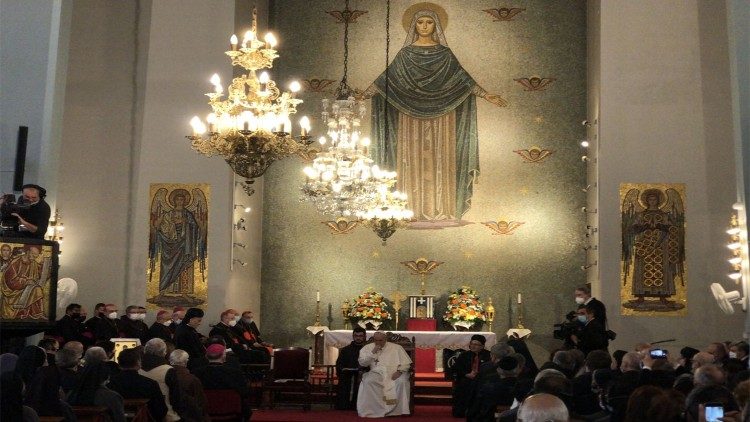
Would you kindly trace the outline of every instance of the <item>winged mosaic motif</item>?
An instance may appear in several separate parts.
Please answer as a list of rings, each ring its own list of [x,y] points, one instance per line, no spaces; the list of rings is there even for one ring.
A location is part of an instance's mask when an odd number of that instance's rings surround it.
[[[492,221],[482,222],[482,224],[489,228],[489,229],[493,231],[493,235],[512,235],[515,230],[526,222],[512,221],[507,221],[501,220],[496,222]]]
[[[330,229],[332,234],[336,235],[343,234],[349,234],[358,226],[359,222],[357,221],[350,221],[342,217],[338,217],[335,221],[326,221],[320,222],[325,225]]]
[[[528,149],[516,150],[513,151],[522,157],[526,162],[531,163],[538,163],[542,161],[554,153],[554,150],[544,149],[537,146],[534,146]]]
[[[411,270],[414,275],[426,275],[430,274],[433,270],[443,263],[443,262],[431,260],[427,260],[426,258],[418,258],[417,260],[409,261],[404,261],[400,263],[404,265]]]
[[[513,79],[524,87],[524,91],[542,91],[553,82],[556,81],[556,78],[547,78],[534,76],[529,78],[519,78]]]
[[[515,16],[526,10],[525,8],[496,8],[492,9],[488,9],[482,10],[489,14],[494,18],[493,21],[512,21]]]
[[[665,189],[651,188],[641,190],[634,188],[627,191],[623,198],[621,211],[622,251],[622,265],[623,285],[631,284],[634,306],[644,302],[648,298],[658,298],[660,303],[666,306],[672,304],[666,299],[676,294],[676,279],[680,277],[680,282],[684,287],[685,257],[685,211],[682,197],[676,189],[670,188]]]
[[[336,19],[337,23],[354,23],[361,16],[367,13],[367,11],[359,10],[352,10],[347,9],[339,11],[326,11],[326,13],[330,15]]]
[[[325,89],[333,83],[335,82],[335,80],[314,78],[309,79],[303,79],[303,83],[304,85],[305,91],[310,92],[325,92]]]

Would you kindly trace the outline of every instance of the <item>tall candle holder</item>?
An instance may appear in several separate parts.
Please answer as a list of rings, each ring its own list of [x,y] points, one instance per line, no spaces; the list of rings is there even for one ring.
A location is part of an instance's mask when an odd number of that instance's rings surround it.
[[[318,326],[322,325],[320,323],[320,298],[318,295],[316,302],[316,316],[314,326],[318,327]]]
[[[351,306],[348,298],[342,303],[341,307],[341,311],[344,322],[344,329],[351,329],[350,320],[350,314]]]
[[[494,331],[493,330],[493,323],[495,315],[495,308],[492,302],[492,298],[490,297],[488,301],[488,303],[485,309],[490,332]]]

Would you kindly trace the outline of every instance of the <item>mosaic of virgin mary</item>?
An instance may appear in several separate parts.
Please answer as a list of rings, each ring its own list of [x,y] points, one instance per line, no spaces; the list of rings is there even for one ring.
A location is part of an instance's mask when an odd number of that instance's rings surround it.
[[[408,205],[414,212],[414,219],[436,228],[461,225],[461,218],[470,209],[474,182],[479,173],[476,97],[482,98],[498,106],[507,106],[505,100],[482,89],[461,65],[448,46],[444,32],[448,17],[441,7],[431,3],[418,3],[406,11],[405,18],[410,17],[405,43],[388,67],[388,107],[385,100],[386,72],[382,73],[364,93],[372,98],[372,157],[380,167],[397,170],[398,176],[398,189],[408,195]]]

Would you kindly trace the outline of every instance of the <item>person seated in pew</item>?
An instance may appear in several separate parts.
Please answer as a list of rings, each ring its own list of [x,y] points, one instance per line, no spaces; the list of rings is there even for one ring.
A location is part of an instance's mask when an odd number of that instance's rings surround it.
[[[206,421],[210,420],[207,411],[207,401],[202,383],[195,375],[191,374],[187,367],[189,356],[184,350],[176,349],[169,354],[169,364],[173,367],[182,396],[184,402],[192,405],[186,408],[194,411],[196,416],[194,419]]]
[[[252,311],[244,311],[241,317],[233,328],[247,346],[251,349],[260,351],[266,353],[269,363],[273,348],[273,344],[263,341],[260,336],[260,333],[257,326],[254,321]]]
[[[226,348],[219,344],[213,344],[207,347],[205,356],[209,363],[205,366],[200,367],[194,370],[194,374],[202,383],[204,390],[233,390],[237,392],[242,399],[242,403],[243,420],[249,420],[252,412],[249,403],[248,399],[250,391],[248,385],[247,379],[240,369],[226,364]]]
[[[96,364],[87,365],[83,368],[75,386],[68,396],[67,401],[73,408],[74,413],[76,406],[99,406],[107,408],[107,413],[110,419],[114,422],[126,422],[123,398],[120,394],[106,387],[109,377],[109,369],[102,363],[94,363]]]
[[[386,334],[381,331],[376,331],[373,335],[373,342],[364,346],[360,351],[358,362],[360,366],[369,367],[369,371],[363,374],[358,391],[357,404],[357,412],[360,417],[379,417],[403,415],[410,415],[410,389],[409,376],[412,360],[401,345],[388,342]]]
[[[471,337],[469,345],[469,350],[460,354],[456,360],[453,369],[455,376],[454,384],[452,393],[453,397],[453,406],[452,411],[453,417],[465,417],[466,413],[471,397],[474,395],[480,366],[484,363],[490,361],[490,352],[485,349],[486,338],[482,335],[476,334]]]
[[[148,335],[147,335],[149,327],[143,321],[146,316],[146,309],[135,305],[130,305],[126,307],[126,311],[119,321],[119,327],[120,337],[127,338],[138,338],[143,345],[148,339]]]
[[[268,354],[263,351],[257,350],[249,347],[240,335],[233,329],[237,324],[238,312],[232,309],[229,309],[222,312],[220,322],[215,325],[210,332],[208,336],[215,337],[222,337],[227,345],[232,351],[235,356],[239,359],[240,363],[254,364],[259,363],[268,363]]]
[[[194,415],[195,411],[191,413],[191,407],[189,402],[183,398],[182,390],[179,385],[176,371],[169,363],[166,358],[168,348],[166,342],[161,339],[156,338],[148,341],[143,348],[143,354],[139,374],[151,379],[157,383],[164,397],[167,408],[166,421],[175,421],[190,415]]]
[[[353,341],[348,345],[340,349],[338,357],[336,361],[336,375],[338,379],[336,402],[335,407],[339,410],[352,410],[356,409],[358,386],[354,384],[360,368],[358,362],[359,354],[366,342],[366,331],[363,327],[356,326],[353,330],[352,337]]]
[[[167,413],[167,406],[163,395],[157,382],[138,373],[141,368],[141,358],[139,349],[132,348],[121,351],[118,358],[119,364],[121,369],[120,373],[112,375],[108,384],[109,388],[118,393],[125,399],[148,399],[148,410],[152,418],[157,421],[163,421]]]

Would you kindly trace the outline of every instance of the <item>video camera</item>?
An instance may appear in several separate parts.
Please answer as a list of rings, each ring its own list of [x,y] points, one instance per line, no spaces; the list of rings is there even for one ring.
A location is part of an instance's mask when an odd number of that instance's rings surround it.
[[[16,197],[12,194],[6,194],[2,196],[3,200],[0,206],[0,227],[5,230],[17,230],[19,225],[18,219],[11,214],[15,213],[19,213],[24,210],[28,209],[31,205],[30,203],[26,203],[22,195],[18,197],[18,202],[16,202]]]
[[[553,337],[556,339],[567,341],[570,341],[570,336],[576,333],[579,329],[579,325],[576,321],[576,311],[570,311],[565,317],[566,321],[558,324],[554,324]]]

